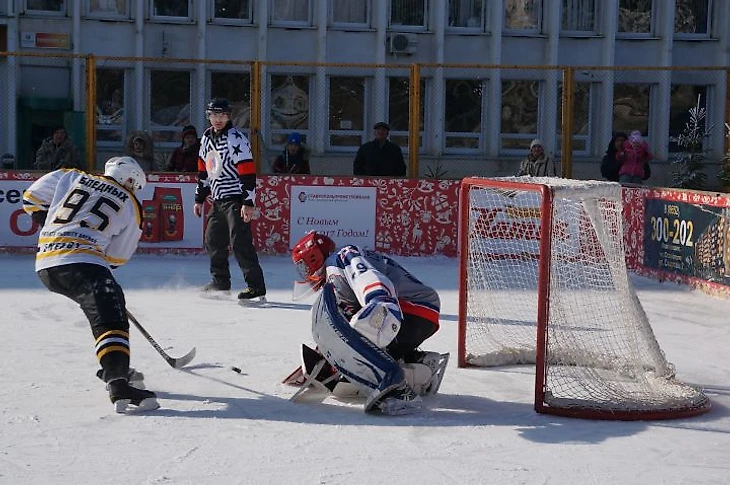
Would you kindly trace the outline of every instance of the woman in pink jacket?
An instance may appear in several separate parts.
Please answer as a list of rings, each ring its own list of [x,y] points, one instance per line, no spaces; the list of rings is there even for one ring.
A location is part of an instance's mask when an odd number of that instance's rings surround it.
[[[621,166],[619,172],[619,183],[625,183],[642,184],[643,180],[648,179],[648,162],[654,158],[649,149],[647,142],[643,139],[641,134],[637,129],[630,133],[628,140],[625,141],[621,150],[616,153],[616,160],[620,162]]]

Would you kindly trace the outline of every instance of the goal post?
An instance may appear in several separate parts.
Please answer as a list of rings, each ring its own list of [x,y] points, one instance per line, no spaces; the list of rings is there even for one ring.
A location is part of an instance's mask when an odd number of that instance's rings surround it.
[[[609,182],[533,177],[471,178],[462,180],[459,197],[459,271],[458,366],[535,365],[535,410],[540,413],[595,419],[666,419],[698,415],[710,409],[710,401],[701,390],[676,380],[673,367],[665,358],[631,283],[624,255],[621,185]]]

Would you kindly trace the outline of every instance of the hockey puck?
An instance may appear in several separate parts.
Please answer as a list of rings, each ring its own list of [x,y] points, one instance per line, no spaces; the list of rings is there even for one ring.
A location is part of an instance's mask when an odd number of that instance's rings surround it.
[[[231,370],[239,374],[243,373],[242,372],[242,370],[238,367],[233,366],[232,368],[231,366]]]

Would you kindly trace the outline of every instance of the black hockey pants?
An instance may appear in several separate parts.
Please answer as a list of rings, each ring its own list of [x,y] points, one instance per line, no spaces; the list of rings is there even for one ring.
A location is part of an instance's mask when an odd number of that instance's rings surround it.
[[[241,269],[247,285],[252,288],[266,290],[264,278],[253,243],[250,223],[244,223],[240,215],[242,206],[241,197],[231,197],[215,201],[207,216],[207,224],[205,234],[205,246],[210,259],[210,272],[215,283],[222,288],[230,288],[231,280],[229,265],[229,245]]]
[[[127,376],[130,362],[129,328],[123,291],[117,283],[109,269],[100,265],[85,263],[74,263],[45,269],[38,271],[39,278],[50,291],[63,295],[78,303],[89,321],[95,340],[97,358],[103,370],[105,382]]]

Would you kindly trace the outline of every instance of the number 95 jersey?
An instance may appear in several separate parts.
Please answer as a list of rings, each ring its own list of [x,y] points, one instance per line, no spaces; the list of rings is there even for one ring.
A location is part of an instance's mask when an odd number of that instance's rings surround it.
[[[30,214],[40,211],[48,212],[39,236],[35,270],[75,263],[90,263],[110,267],[125,264],[136,250],[141,233],[141,206],[134,194],[110,177],[86,173],[75,169],[61,169],[46,174],[31,185],[23,194],[23,209]]]

